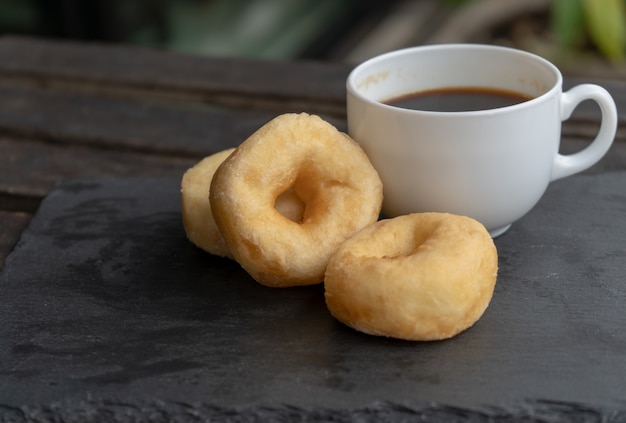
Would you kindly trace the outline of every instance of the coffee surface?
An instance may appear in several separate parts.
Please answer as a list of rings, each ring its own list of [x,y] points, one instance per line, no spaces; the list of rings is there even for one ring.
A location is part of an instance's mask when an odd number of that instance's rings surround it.
[[[455,87],[451,88],[445,88],[416,92],[392,98],[382,103],[402,108],[426,111],[449,112],[456,112],[485,110],[499,108],[514,105],[532,99],[530,96],[512,91],[490,88],[466,87]]]

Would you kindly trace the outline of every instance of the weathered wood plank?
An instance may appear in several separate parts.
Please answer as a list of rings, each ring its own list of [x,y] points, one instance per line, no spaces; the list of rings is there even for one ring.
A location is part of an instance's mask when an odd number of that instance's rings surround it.
[[[101,94],[109,93],[150,97],[165,97],[188,101],[264,110],[307,107],[311,112],[320,113],[343,114],[345,107],[345,80],[350,70],[349,65],[312,62],[283,62],[235,58],[213,58],[127,46],[53,41],[18,37],[5,37],[0,39],[0,80],[27,83],[41,87],[84,90]]]
[[[353,66],[349,64],[305,61],[285,62],[239,58],[207,57],[120,45],[58,41],[24,37],[6,36],[0,38],[0,80],[42,87],[93,92],[103,95],[133,95],[145,98],[162,97],[184,101],[234,106],[241,108],[269,110],[299,109],[306,108],[312,112],[345,115],[345,79]],[[565,89],[580,83],[597,83],[607,88],[615,98],[619,109],[626,110],[626,82],[619,80],[577,77],[565,79]]]
[[[198,157],[239,144],[257,129],[279,113],[270,111],[241,111],[235,112],[217,108],[176,103],[152,102],[136,98],[126,99],[98,96],[94,94],[55,92],[29,87],[19,87],[0,84],[0,133],[16,136],[35,137],[57,143],[73,143],[128,150],[183,156]],[[340,126],[344,120],[325,117]]]
[[[306,61],[271,61],[241,58],[207,57],[128,46],[93,43],[81,43],[12,36],[0,37],[0,81],[64,90],[77,90],[106,95],[140,96],[144,98],[166,98],[189,102],[214,104],[261,110],[307,109],[314,113],[326,113],[341,116],[345,116],[345,80],[353,66],[349,64]],[[596,83],[606,87],[616,100],[619,110],[626,110],[626,81],[608,79],[575,77],[565,79],[565,89],[580,83]]]
[[[272,112],[247,112],[233,113],[210,108],[147,102],[137,99],[104,98],[85,94],[53,92],[29,88],[0,85],[0,133],[38,138],[60,143],[76,143],[101,147],[186,156],[204,155],[240,143],[258,127],[274,116]]]
[[[28,199],[30,205],[34,199],[40,199],[47,194],[57,180],[68,178],[103,178],[127,176],[149,176],[180,177],[185,170],[197,162],[196,158],[154,155],[134,152],[92,148],[79,145],[60,145],[34,140],[21,139],[17,140],[6,137],[0,137],[0,157],[5,158],[0,167],[0,192],[5,196],[3,201],[6,205],[12,197],[14,203],[19,203],[19,199]]]

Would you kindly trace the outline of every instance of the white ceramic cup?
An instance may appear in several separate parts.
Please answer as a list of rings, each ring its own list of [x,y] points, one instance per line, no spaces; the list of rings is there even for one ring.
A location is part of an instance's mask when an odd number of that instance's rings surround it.
[[[617,128],[617,113],[614,101],[606,90],[596,85],[582,83],[563,94],[561,73],[554,65],[542,58],[524,51],[497,46],[466,44],[444,44],[403,49],[378,56],[362,63],[351,72],[347,80],[347,110],[348,132],[363,148],[379,173],[384,185],[383,215],[390,217],[416,212],[437,211],[470,216],[484,224],[493,237],[500,235],[535,206],[542,196],[550,182],[585,170],[603,157],[612,144]],[[440,112],[413,110],[387,105],[382,102],[413,92],[453,87],[481,87],[512,91],[531,96],[531,100],[507,107],[464,112]],[[599,105],[603,120],[596,138],[581,151],[568,155],[559,154],[561,124],[582,100],[593,100]]]

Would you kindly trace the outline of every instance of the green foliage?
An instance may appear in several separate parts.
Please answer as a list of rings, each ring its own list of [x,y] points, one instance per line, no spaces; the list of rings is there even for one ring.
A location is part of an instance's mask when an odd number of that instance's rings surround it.
[[[626,16],[624,0],[554,0],[552,4],[552,28],[556,38],[560,45],[569,50],[579,49],[587,36],[600,53],[613,62],[617,62],[624,59],[626,52]]]
[[[599,50],[608,58],[613,61],[618,61],[623,59],[626,46],[626,26],[624,8],[624,0],[583,0],[583,6],[587,29],[592,40]]]
[[[564,49],[571,52],[582,49],[590,42],[597,50],[601,54],[612,62],[619,62],[626,59],[626,0],[552,0],[551,5],[551,28],[558,44]],[[458,6],[476,0],[446,0],[447,3],[453,6]]]
[[[569,50],[573,49],[580,45],[584,36],[583,30],[584,24],[584,17],[583,13],[582,0],[554,0],[552,4],[552,27],[558,43]]]

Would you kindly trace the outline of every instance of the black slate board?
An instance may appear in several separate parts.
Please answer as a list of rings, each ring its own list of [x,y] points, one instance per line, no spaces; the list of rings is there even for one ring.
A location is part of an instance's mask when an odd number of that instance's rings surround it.
[[[9,421],[99,421],[158,421],[221,418],[237,420],[301,418],[308,421],[459,417],[471,421],[546,420],[563,418],[579,421],[626,421],[626,172],[579,176],[553,183],[538,206],[496,241],[501,266],[494,298],[483,318],[472,328],[451,340],[427,343],[408,342],[363,335],[336,322],[325,309],[322,286],[284,289],[265,288],[255,283],[235,262],[208,255],[192,246],[185,237],[180,218],[179,180],[169,179],[82,180],[61,182],[46,198],[0,274],[0,418]]]

